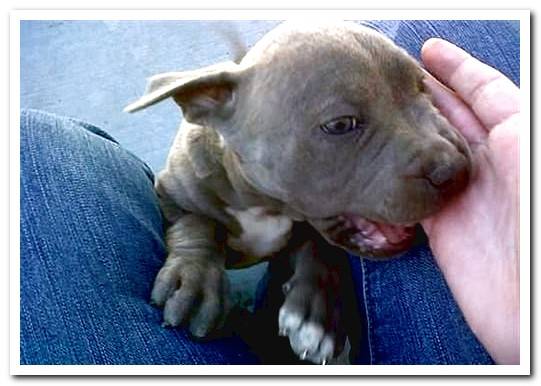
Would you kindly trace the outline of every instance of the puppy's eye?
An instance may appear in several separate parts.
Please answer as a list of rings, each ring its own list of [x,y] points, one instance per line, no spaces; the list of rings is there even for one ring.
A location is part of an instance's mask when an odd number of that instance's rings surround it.
[[[327,134],[336,135],[346,134],[346,133],[364,128],[364,124],[359,118],[352,116],[345,116],[336,118],[320,126],[321,130]]]

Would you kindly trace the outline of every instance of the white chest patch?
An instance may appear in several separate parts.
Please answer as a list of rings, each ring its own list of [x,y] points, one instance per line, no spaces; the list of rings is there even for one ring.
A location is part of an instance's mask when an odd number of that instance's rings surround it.
[[[232,248],[251,256],[260,258],[265,257],[283,248],[287,242],[292,225],[292,219],[284,215],[279,215],[269,214],[265,208],[261,207],[252,207],[245,210],[237,210],[229,207],[225,210],[237,219],[242,228],[242,232],[239,237],[234,237],[230,235],[228,238],[228,245]]]

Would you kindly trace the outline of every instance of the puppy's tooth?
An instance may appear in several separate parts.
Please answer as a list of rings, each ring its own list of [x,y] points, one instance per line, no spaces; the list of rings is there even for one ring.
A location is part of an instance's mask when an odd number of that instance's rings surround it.
[[[369,224],[364,230],[365,234],[369,236],[370,236],[376,232],[377,231],[377,227],[375,225],[371,224]]]
[[[287,329],[283,328],[279,329],[279,336],[287,336]]]
[[[384,234],[377,233],[373,236],[374,238],[374,242],[376,247],[381,247],[388,243],[388,241]]]

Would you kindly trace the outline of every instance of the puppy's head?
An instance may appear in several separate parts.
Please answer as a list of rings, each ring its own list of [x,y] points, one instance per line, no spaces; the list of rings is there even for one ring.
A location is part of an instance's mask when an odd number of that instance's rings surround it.
[[[397,253],[408,247],[413,236],[412,225],[438,210],[447,199],[465,187],[471,168],[469,150],[463,138],[433,106],[423,87],[424,73],[416,62],[389,40],[376,32],[352,23],[339,23],[302,26],[284,23],[267,35],[250,50],[239,64],[226,63],[196,71],[160,75],[152,79],[147,94],[126,109],[133,111],[170,96],[182,107],[185,120],[217,128],[237,157],[242,175],[257,190],[281,201],[308,220],[328,240],[356,254],[383,256]]]

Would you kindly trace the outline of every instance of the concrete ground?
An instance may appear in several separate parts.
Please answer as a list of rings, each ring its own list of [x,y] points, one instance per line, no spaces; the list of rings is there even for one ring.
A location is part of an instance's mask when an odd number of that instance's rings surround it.
[[[276,25],[276,21],[63,21],[22,21],[21,26],[21,107],[36,108],[85,120],[107,131],[125,147],[149,164],[154,171],[159,171],[163,166],[170,146],[181,119],[180,109],[170,100],[135,114],[122,113],[123,108],[129,103],[137,99],[144,92],[147,78],[158,73],[193,69],[232,59],[235,50],[228,43],[226,34],[232,31],[238,35],[241,41],[250,46]]]

